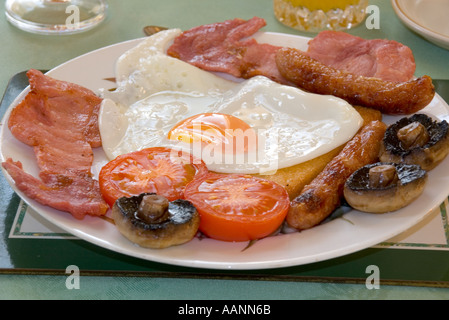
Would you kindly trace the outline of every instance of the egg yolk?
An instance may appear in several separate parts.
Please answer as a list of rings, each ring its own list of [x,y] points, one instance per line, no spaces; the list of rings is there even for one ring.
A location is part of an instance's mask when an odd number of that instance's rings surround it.
[[[249,151],[254,149],[257,144],[257,137],[255,131],[244,121],[234,116],[225,114],[215,113],[203,113],[188,118],[180,122],[173,127],[168,134],[168,139],[191,144],[196,142],[200,142],[204,145],[213,145],[225,152],[240,153]]]

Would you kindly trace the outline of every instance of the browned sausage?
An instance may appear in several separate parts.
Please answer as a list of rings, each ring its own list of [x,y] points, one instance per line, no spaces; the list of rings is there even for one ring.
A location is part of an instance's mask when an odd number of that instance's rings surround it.
[[[353,172],[366,165],[377,161],[381,142],[387,127],[382,121],[372,121],[361,129],[352,140],[349,141],[343,149],[324,169],[310,184],[306,185],[300,195],[291,202],[291,207],[287,216],[287,221],[290,226],[299,230],[308,229],[320,223],[330,215],[340,204],[340,200],[343,195],[344,184]]]
[[[432,80],[429,76],[424,76],[420,78],[406,82],[391,82],[371,77],[360,76],[344,72],[327,66],[318,61],[311,58],[299,50],[291,48],[281,48],[276,55],[276,63],[281,75],[299,87],[313,93],[332,95],[339,97],[354,105],[359,105],[376,109],[385,114],[394,114],[399,115],[415,113],[428,105],[432,100],[435,94],[435,89],[433,85]]]

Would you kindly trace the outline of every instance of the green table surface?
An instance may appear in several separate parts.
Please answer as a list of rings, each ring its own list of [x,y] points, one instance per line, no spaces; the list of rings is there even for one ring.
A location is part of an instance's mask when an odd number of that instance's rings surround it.
[[[79,290],[69,290],[66,286],[67,275],[33,274],[24,272],[23,274],[6,273],[0,275],[0,299],[207,299],[220,300],[243,299],[253,300],[274,299],[443,299],[449,299],[449,289],[429,286],[383,285],[377,290],[368,290],[364,284],[340,283],[329,281],[310,282],[304,281],[257,281],[229,278],[225,279],[158,277],[115,276],[111,275],[101,276],[89,275],[81,277]],[[4,15],[0,13],[0,58],[1,62],[0,83],[0,94],[4,92],[10,78],[15,74],[30,68],[43,69],[50,69],[68,60],[101,47],[143,36],[142,28],[147,25],[157,25],[187,29],[202,24],[217,22],[238,17],[246,19],[256,16],[266,19],[267,25],[263,31],[269,31],[312,36],[313,34],[302,33],[286,27],[275,20],[272,9],[272,0],[127,0],[109,0],[108,16],[106,21],[95,29],[79,34],[67,36],[49,36],[30,34],[17,29],[8,23]],[[405,27],[394,13],[389,0],[372,0],[371,4],[377,5],[380,9],[380,29],[370,30],[363,24],[349,31],[349,33],[368,38],[386,38],[399,41],[407,45],[413,50],[417,65],[416,75],[427,74],[436,79],[449,79],[449,52],[428,42]],[[4,12],[4,0],[0,4],[0,10]],[[0,224],[0,232],[4,231]]]

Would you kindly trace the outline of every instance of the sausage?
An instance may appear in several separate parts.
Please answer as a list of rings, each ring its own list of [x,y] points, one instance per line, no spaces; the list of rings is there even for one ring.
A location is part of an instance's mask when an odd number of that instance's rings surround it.
[[[339,97],[354,105],[358,105],[373,108],[380,111],[385,114],[398,115],[411,114],[417,112],[425,107],[431,102],[435,95],[435,90],[432,80],[429,76],[424,76],[417,79],[406,82],[391,82],[372,77],[359,76],[329,67],[314,59],[299,50],[291,48],[282,48],[276,52],[276,64],[282,76],[300,88],[317,94],[332,95]]]
[[[387,127],[382,121],[372,121],[361,129],[345,146],[339,154],[329,162],[322,172],[309,184],[305,186],[300,195],[291,201],[291,206],[286,218],[287,223],[292,227],[299,230],[304,230],[316,226],[329,216],[340,204],[340,199],[343,197],[344,185],[346,181],[355,171],[364,166],[370,164],[375,163],[378,159],[379,152],[382,138],[386,131]]]

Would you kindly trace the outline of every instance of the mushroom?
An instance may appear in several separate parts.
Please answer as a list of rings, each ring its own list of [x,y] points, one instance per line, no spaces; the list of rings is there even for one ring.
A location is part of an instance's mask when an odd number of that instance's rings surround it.
[[[427,180],[427,172],[417,165],[412,165],[401,163],[384,163],[381,162],[365,166],[354,172],[346,182],[344,186],[344,196],[348,204],[353,208],[360,211],[372,213],[385,213],[395,211],[408,205],[421,195]]]
[[[127,197],[123,197],[117,200],[112,209],[112,216],[119,231],[123,235],[131,241],[142,247],[158,249],[164,248],[185,243],[191,240],[197,234],[200,221],[199,215],[196,209],[189,201],[183,200],[177,200],[170,202],[164,197],[153,193],[144,193],[137,196]]]
[[[445,121],[438,122],[423,114],[417,114],[407,118],[403,118],[398,121],[387,129],[381,147],[379,158],[381,162],[388,162],[414,164],[421,166],[422,169],[429,171],[435,168],[439,163],[445,159],[449,152],[449,124]]]

